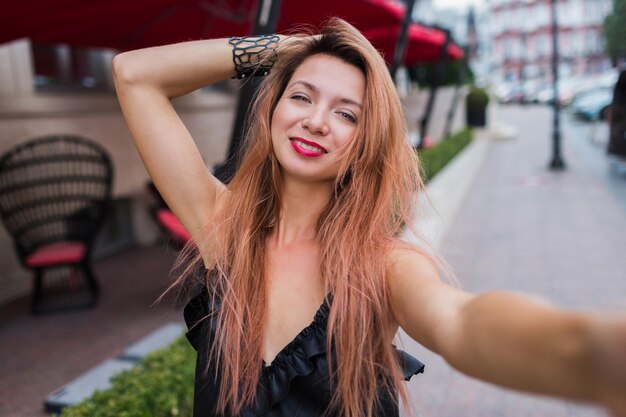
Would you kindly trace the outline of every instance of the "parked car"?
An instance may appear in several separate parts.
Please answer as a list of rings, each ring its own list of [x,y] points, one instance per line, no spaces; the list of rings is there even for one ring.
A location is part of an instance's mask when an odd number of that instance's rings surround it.
[[[546,87],[546,83],[542,81],[535,79],[529,79],[524,82],[523,87],[523,101],[526,103],[539,103],[538,94]]]
[[[514,103],[518,103],[522,102],[523,98],[523,91],[520,86],[516,83],[503,83],[495,87],[494,94],[499,102],[503,104]]]
[[[579,76],[572,79],[571,86],[571,90],[573,94],[572,100],[579,96],[596,90],[605,89],[613,89],[617,80],[617,72],[612,69],[601,74],[597,74],[589,76]]]
[[[554,89],[551,85],[547,85],[540,89],[535,96],[535,101],[540,104],[554,104]],[[572,99],[573,94],[571,88],[569,87],[569,83],[559,82],[559,103],[563,106],[567,106]]]
[[[611,105],[613,97],[613,89],[609,88],[601,88],[599,89],[585,92],[577,95],[570,105],[569,108],[574,115],[579,118],[590,121],[607,119],[609,109]]]
[[[573,86],[575,82],[571,79],[560,79],[559,82],[559,89],[558,87],[559,95],[559,103],[563,106],[568,105],[571,101],[574,95]],[[536,94],[536,102],[542,104],[553,104],[554,100],[554,93],[552,84],[545,84]]]

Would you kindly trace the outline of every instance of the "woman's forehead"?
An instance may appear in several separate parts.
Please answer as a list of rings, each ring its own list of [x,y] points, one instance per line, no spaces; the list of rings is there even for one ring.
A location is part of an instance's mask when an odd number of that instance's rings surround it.
[[[323,54],[318,54],[310,57],[303,61],[295,70],[288,84],[288,89],[293,88],[305,88],[317,94],[330,94],[342,96],[357,103],[362,103],[365,92],[365,77],[360,69],[336,57]]]

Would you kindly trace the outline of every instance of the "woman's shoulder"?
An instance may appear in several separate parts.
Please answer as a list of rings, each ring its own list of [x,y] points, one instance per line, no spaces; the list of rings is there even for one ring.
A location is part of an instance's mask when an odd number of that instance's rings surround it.
[[[436,256],[425,249],[399,239],[395,239],[391,244],[386,254],[386,272],[389,279],[397,279],[398,277],[415,276],[438,279],[440,267]]]

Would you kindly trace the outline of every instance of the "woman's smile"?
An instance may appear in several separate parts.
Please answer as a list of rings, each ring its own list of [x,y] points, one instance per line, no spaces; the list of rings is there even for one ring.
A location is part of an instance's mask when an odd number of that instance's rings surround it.
[[[318,157],[324,155],[328,151],[316,142],[308,141],[302,138],[296,137],[294,138],[290,138],[291,144],[295,151],[299,154],[306,157]]]

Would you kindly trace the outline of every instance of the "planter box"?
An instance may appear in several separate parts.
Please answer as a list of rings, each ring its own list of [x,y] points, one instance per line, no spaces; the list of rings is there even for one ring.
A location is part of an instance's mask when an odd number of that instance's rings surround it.
[[[467,108],[466,119],[467,126],[474,127],[486,127],[486,107],[484,108]]]

